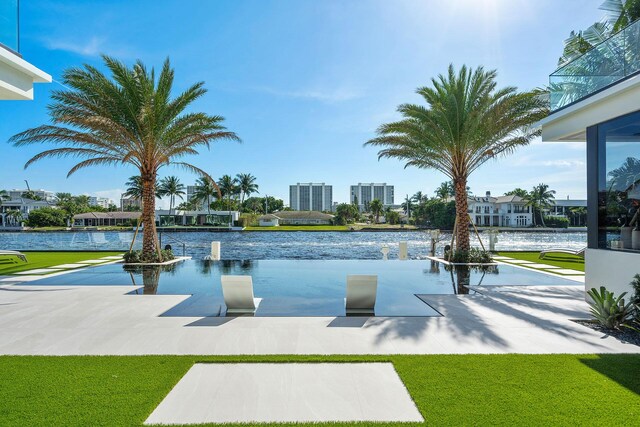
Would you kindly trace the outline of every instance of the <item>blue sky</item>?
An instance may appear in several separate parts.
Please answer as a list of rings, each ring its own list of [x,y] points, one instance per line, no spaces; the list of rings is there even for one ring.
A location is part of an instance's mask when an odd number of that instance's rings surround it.
[[[218,178],[224,174],[251,173],[257,177],[261,193],[283,198],[288,204],[288,185],[297,182],[323,182],[334,185],[334,201],[348,201],[348,185],[360,182],[385,182],[396,186],[396,201],[419,190],[429,194],[446,178],[433,170],[406,169],[396,160],[377,161],[377,150],[363,146],[380,124],[397,118],[396,106],[405,102],[421,102],[414,90],[430,83],[430,78],[446,70],[449,63],[498,69],[499,85],[514,85],[523,90],[546,85],[570,30],[586,28],[601,17],[600,0],[466,0],[378,1],[374,0],[208,1],[21,1],[21,52],[26,60],[52,75],[55,83],[36,86],[35,102],[9,101],[0,102],[0,139],[5,140],[17,132],[46,122],[49,90],[62,88],[57,82],[65,68],[86,63],[100,65],[99,53],[112,55],[130,63],[136,59],[158,67],[168,55],[176,70],[177,90],[202,80],[210,91],[193,108],[226,117],[226,126],[240,136],[244,143],[221,142],[189,160]],[[475,194],[501,194],[517,186],[529,189],[540,181],[550,185],[560,198],[584,198],[586,194],[584,143],[544,143],[537,141],[509,157],[487,163],[470,177],[470,185]],[[16,148],[6,143],[0,149],[0,188],[23,188],[27,178],[31,187],[116,198],[135,169],[106,167],[87,169],[65,178],[73,160],[44,160],[23,171],[23,164],[43,147]],[[167,167],[160,175],[177,174],[185,184],[193,182],[196,176]]]

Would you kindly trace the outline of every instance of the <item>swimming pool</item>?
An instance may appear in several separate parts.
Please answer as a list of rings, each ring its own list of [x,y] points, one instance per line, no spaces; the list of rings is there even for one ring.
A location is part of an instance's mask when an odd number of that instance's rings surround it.
[[[467,293],[469,289],[466,284],[473,286],[524,285],[576,285],[576,282],[509,266],[501,265],[485,271],[471,270],[448,271],[442,263],[421,260],[393,261],[369,260],[270,260],[236,261],[204,261],[190,260],[168,266],[158,267],[125,267],[121,263],[89,268],[83,270],[30,282],[30,285],[117,286],[131,286],[131,295],[192,295],[188,299],[165,312],[162,316],[222,316],[226,315],[220,282],[220,275],[252,275],[255,298],[263,298],[255,316],[343,316],[347,274],[378,274],[378,286],[375,316],[439,316],[437,312],[416,295]]]

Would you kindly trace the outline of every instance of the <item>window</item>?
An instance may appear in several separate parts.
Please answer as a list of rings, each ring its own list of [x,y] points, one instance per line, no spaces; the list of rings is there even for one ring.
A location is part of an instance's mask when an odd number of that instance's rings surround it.
[[[589,241],[589,246],[604,249],[632,251],[640,251],[640,113],[633,113],[593,127],[588,130],[590,191],[590,206],[595,198],[593,193],[597,194],[597,224],[591,223]],[[597,193],[591,188],[595,185]]]

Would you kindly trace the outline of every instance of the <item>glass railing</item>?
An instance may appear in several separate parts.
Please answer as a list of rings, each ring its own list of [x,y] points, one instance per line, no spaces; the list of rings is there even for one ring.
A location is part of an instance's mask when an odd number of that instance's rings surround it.
[[[640,20],[633,23],[591,49],[582,55],[563,66],[550,75],[549,79],[550,99],[550,108],[552,112],[589,96],[640,71]]]
[[[0,47],[7,48],[15,53],[19,53],[19,4],[19,0],[0,0]]]

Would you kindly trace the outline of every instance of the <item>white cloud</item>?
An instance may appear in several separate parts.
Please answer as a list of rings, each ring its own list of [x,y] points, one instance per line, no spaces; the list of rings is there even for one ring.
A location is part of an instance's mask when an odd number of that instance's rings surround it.
[[[47,40],[46,44],[49,49],[54,50],[61,50],[74,53],[85,56],[96,56],[105,50],[104,49],[105,40],[106,39],[94,36],[87,40],[80,42],[81,41],[59,40]]]
[[[315,100],[329,103],[342,102],[360,98],[362,94],[351,88],[347,88],[345,87],[328,90],[322,89],[315,89],[295,90],[291,91],[287,90],[281,90],[268,87],[256,87],[255,90],[266,93],[282,97],[292,98],[307,99]]]

